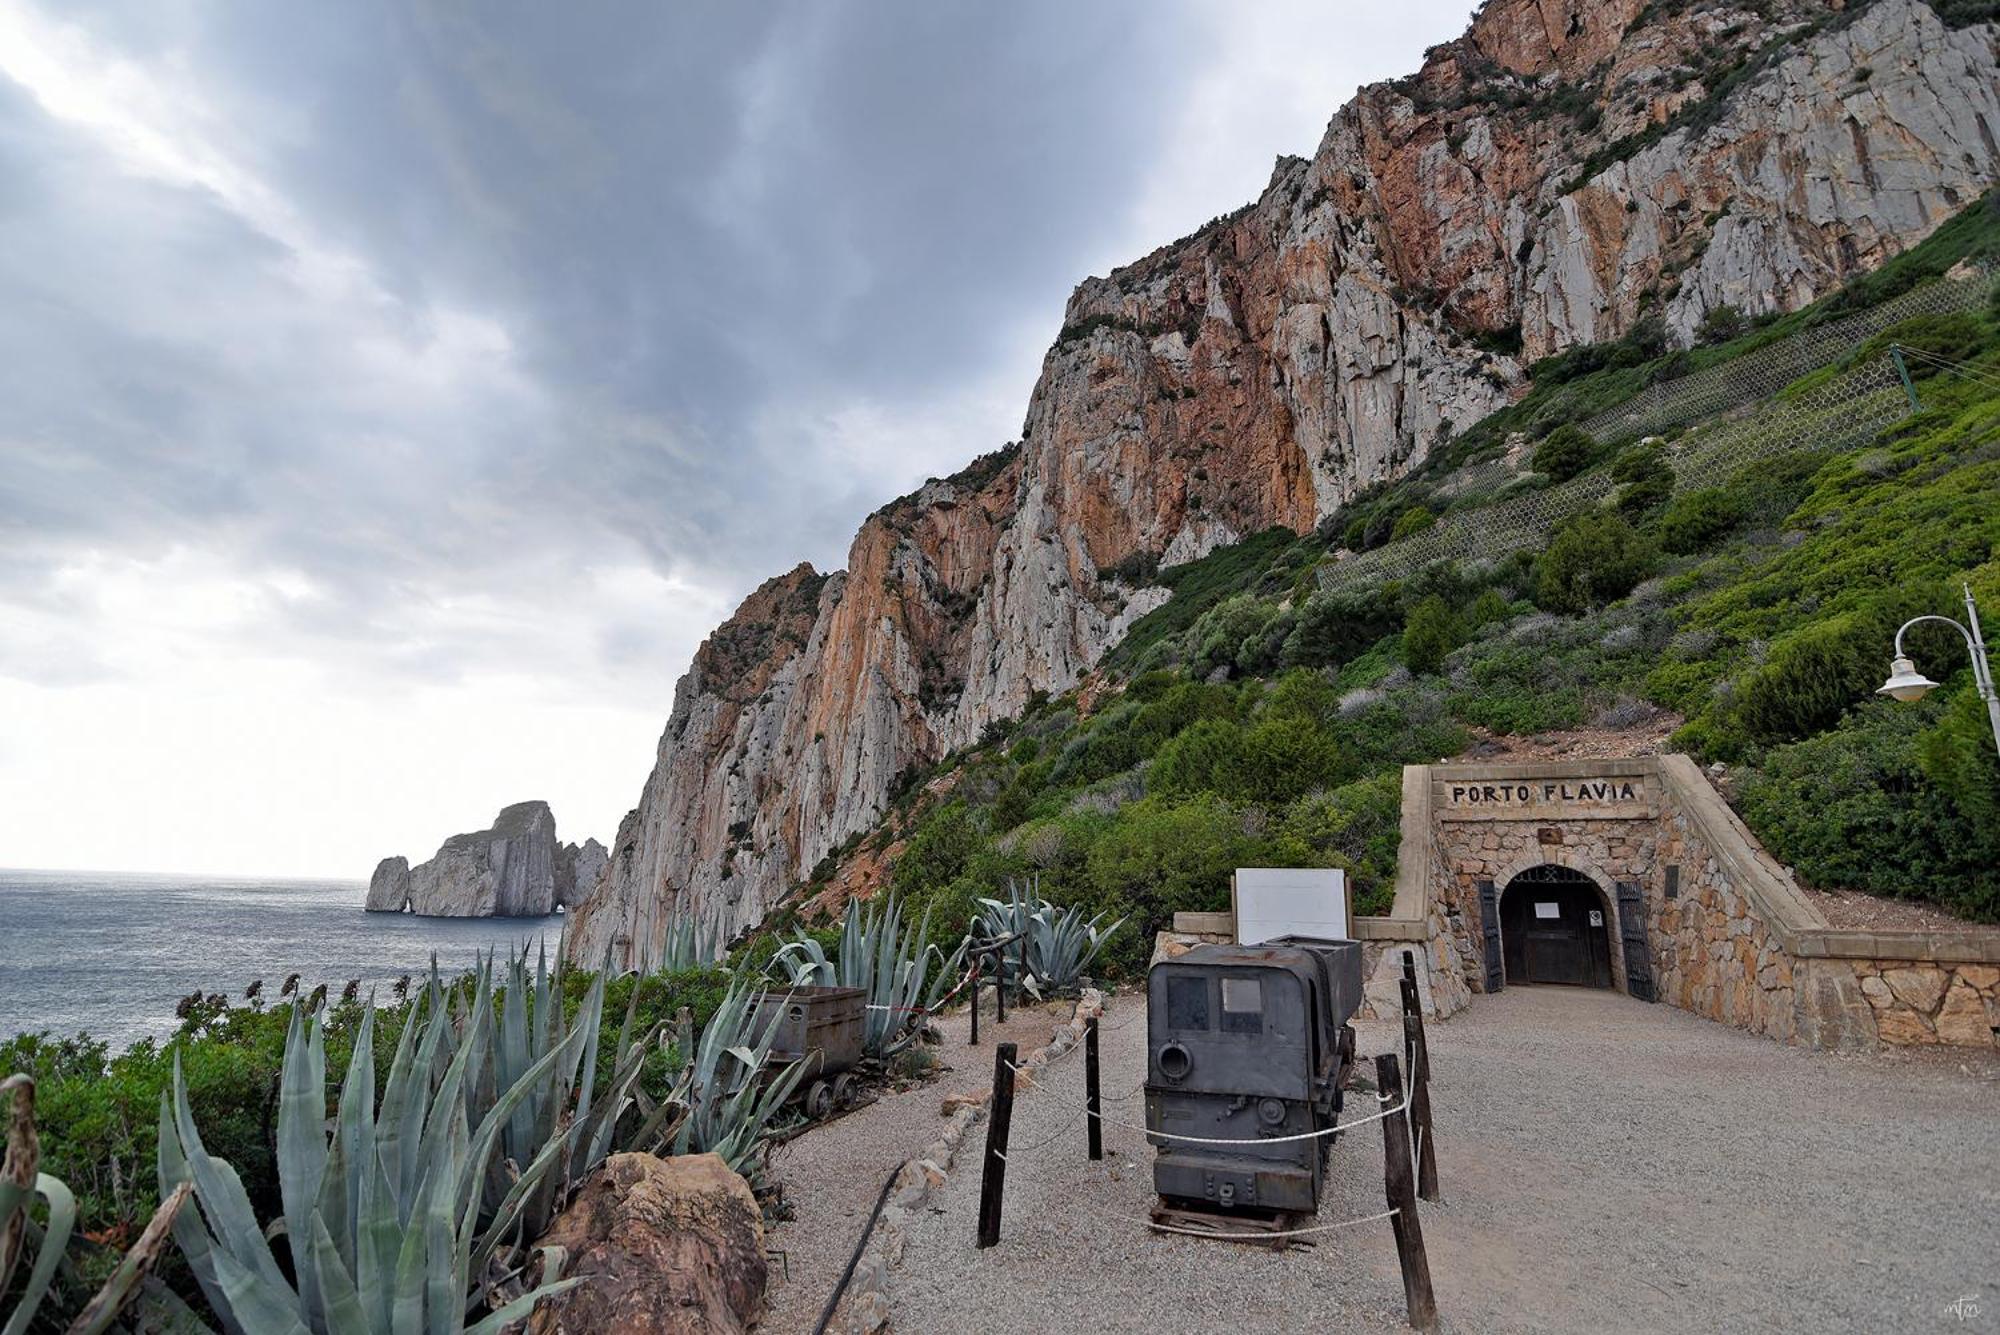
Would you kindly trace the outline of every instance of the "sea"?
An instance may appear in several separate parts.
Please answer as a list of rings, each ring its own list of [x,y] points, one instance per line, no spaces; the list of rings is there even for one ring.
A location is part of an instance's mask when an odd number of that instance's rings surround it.
[[[47,1031],[60,1037],[85,1032],[118,1050],[143,1037],[165,1037],[175,1029],[178,1000],[195,990],[224,993],[239,1006],[251,981],[262,979],[265,998],[274,1000],[286,976],[296,971],[303,992],[325,982],[335,995],[353,978],[385,995],[401,974],[423,975],[434,955],[447,973],[469,968],[481,952],[545,943],[554,956],[564,918],[438,918],[364,912],[364,882],[0,869],[0,1042],[22,1032]]]

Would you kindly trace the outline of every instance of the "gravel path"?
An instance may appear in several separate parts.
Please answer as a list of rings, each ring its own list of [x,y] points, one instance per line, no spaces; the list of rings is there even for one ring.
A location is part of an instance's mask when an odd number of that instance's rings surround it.
[[[1609,992],[1524,987],[1478,1000],[1467,1015],[1430,1026],[1443,1203],[1422,1213],[1444,1327],[1453,1331],[2000,1330],[2000,1065],[1987,1055],[1905,1054],[1844,1058],[1806,1052]],[[1059,1061],[1016,1106],[1002,1245],[982,1254],[973,1247],[979,1155],[973,1138],[891,1278],[896,1327],[905,1332],[1071,1331],[1405,1330],[1393,1241],[1385,1221],[1321,1235],[1315,1248],[1284,1253],[1150,1234],[1141,1223],[1151,1199],[1149,1153],[1139,1132],[1107,1125],[1107,1160],[1090,1165],[1082,1150],[1080,1056]],[[1102,1031],[1107,1120],[1144,1121],[1135,1092],[1144,1076],[1144,1017],[1132,998],[1114,999]],[[1383,1210],[1380,1135],[1372,1125],[1339,1141],[1321,1224]],[[1391,1050],[1399,1039],[1384,1024],[1359,1025],[1363,1053]],[[1965,1321],[1945,1309],[1970,1296],[1980,1313]]]
[[[980,1095],[990,1089],[994,1043],[1013,1040],[1024,1053],[1047,1043],[1054,1029],[1068,1022],[1075,1002],[1010,1010],[1008,1025],[995,1026],[990,997],[981,1018],[981,1045],[969,1047],[969,1013],[963,1008],[936,1021],[945,1041],[927,1049],[941,1060],[936,1078],[925,1084],[881,1097],[877,1102],[801,1135],[776,1151],[771,1164],[795,1217],[768,1232],[767,1247],[785,1253],[782,1263],[774,1257],[767,1314],[758,1330],[783,1335],[810,1331],[852,1252],[883,1182],[894,1168],[921,1152],[942,1130],[941,1101],[954,1094]],[[983,1144],[983,1124],[967,1142]]]

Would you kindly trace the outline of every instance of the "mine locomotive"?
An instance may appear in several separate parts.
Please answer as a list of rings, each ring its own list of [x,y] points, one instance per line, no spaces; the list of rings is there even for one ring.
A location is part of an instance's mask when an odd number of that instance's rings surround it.
[[[1213,1144],[1148,1136],[1155,1148],[1154,1182],[1163,1204],[1209,1210],[1316,1213],[1332,1135],[1292,1139],[1335,1126],[1356,1044],[1350,1021],[1362,998],[1359,942],[1283,937],[1258,945],[1203,945],[1151,967],[1148,983],[1149,1056],[1145,1100],[1148,1132],[1234,1143]]]

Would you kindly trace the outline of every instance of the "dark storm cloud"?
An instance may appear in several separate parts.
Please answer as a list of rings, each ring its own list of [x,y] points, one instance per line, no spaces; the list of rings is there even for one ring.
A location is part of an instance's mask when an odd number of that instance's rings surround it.
[[[801,3],[792,4],[52,6],[37,21],[60,66],[56,76],[0,65],[0,600],[48,609],[64,569],[93,554],[203,549],[250,569],[296,571],[314,592],[270,609],[268,633],[309,642],[363,642],[388,671],[449,674],[480,646],[438,643],[415,631],[431,601],[490,596],[559,599],[584,567],[634,560],[711,588],[739,590],[798,559],[838,560],[856,520],[895,489],[1001,443],[1018,425],[1026,384],[997,416],[978,396],[984,381],[1052,334],[1081,257],[1117,237],[1142,178],[1171,147],[1168,108],[1202,62],[1203,23],[1161,5]],[[92,671],[68,640],[14,641],[0,670],[50,681]],[[599,652],[622,663],[645,657],[651,632],[630,624],[601,627]],[[71,81],[110,101],[73,105]]]

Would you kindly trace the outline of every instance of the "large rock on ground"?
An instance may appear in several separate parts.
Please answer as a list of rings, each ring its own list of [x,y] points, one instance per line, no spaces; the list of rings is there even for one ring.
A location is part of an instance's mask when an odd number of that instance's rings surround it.
[[[411,885],[411,869],[407,859],[401,855],[382,859],[372,874],[365,906],[368,912],[402,912],[408,907]]]
[[[570,1261],[565,1275],[589,1277],[587,1282],[538,1307],[528,1327],[532,1335],[639,1335],[749,1331],[762,1314],[768,1274],[760,1210],[746,1182],[713,1153],[665,1159],[625,1152],[611,1156],[536,1245],[564,1247]]]

